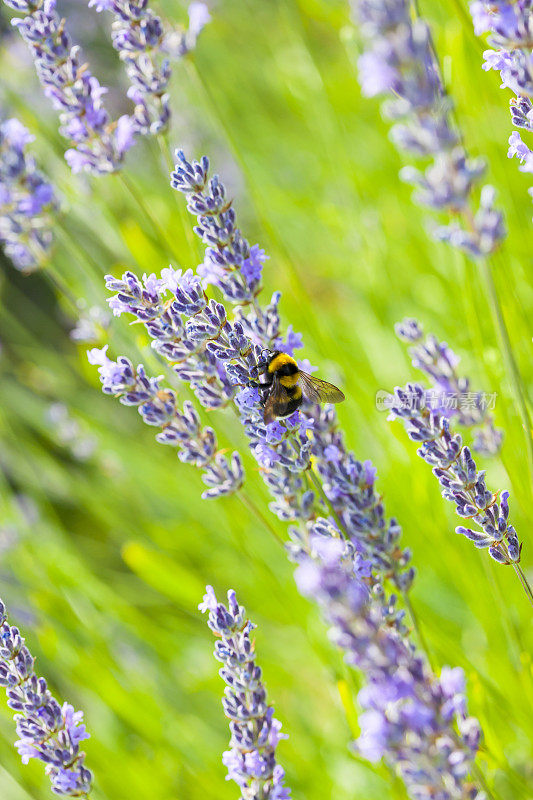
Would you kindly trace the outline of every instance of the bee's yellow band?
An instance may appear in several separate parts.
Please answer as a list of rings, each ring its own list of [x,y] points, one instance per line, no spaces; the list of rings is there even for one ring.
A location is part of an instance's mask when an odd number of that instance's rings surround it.
[[[296,372],[295,374],[286,376],[282,376],[279,380],[282,386],[287,388],[295,386],[298,380],[298,375]],[[296,394],[292,397],[297,396]],[[301,395],[301,388],[300,393]]]
[[[296,366],[296,361],[290,356],[284,353],[280,353],[280,354],[274,357],[270,363],[267,370],[271,373],[275,373],[279,369],[286,364],[292,364]]]

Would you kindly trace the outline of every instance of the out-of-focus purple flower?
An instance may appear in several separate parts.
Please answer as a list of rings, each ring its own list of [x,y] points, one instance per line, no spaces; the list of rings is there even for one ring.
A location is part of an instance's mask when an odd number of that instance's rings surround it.
[[[203,602],[199,606],[200,611],[209,613],[208,625],[217,638],[214,652],[215,658],[223,664],[219,673],[227,687],[222,701],[225,715],[230,721],[230,750],[223,754],[223,762],[228,770],[228,779],[235,781],[241,790],[242,800],[290,800],[291,792],[284,784],[285,773],[276,760],[276,749],[279,741],[287,737],[281,732],[281,723],[274,718],[274,708],[268,705],[266,691],[261,679],[261,669],[255,664],[255,644],[251,634],[256,626],[247,620],[244,608],[238,604],[234,590],[228,591],[228,606],[218,602],[212,587],[208,585]]]
[[[292,356],[294,355],[294,350],[303,348],[303,339],[301,334],[293,331],[292,325],[288,325],[285,338],[277,338],[275,341],[275,347],[285,353]]]
[[[60,131],[73,146],[65,152],[65,157],[73,172],[87,171],[96,174],[106,174],[119,168],[126,152],[133,143],[131,120],[126,115],[113,124],[103,105],[103,97],[107,91],[90,72],[80,57],[80,48],[72,43],[64,22],[57,13],[55,0],[3,0],[7,5],[24,15],[12,21],[26,42],[32,54],[39,79],[46,95],[60,114]]]
[[[52,186],[37,168],[33,157],[26,149],[28,144],[35,139],[18,119],[13,118],[0,122],[0,240],[7,254],[17,269],[28,273],[36,270],[45,262],[49,255],[53,240],[50,224],[52,215],[58,208],[58,202]]]
[[[191,3],[188,8],[189,24],[189,30],[192,35],[196,37],[211,20],[211,16],[207,4],[197,0]]]
[[[474,449],[486,455],[494,455],[500,450],[503,439],[503,431],[495,428],[492,416],[487,412],[490,403],[486,393],[471,391],[469,378],[459,376],[457,369],[460,359],[448,346],[446,342],[439,342],[437,338],[431,334],[424,338],[423,329],[417,320],[407,318],[394,327],[399,338],[414,345],[408,349],[414,367],[425,373],[430,379],[433,389],[426,391],[426,404],[448,418],[454,417],[460,425],[474,428]]]
[[[511,100],[510,109],[513,126],[533,132],[533,107],[531,99],[533,95],[533,7],[530,0],[520,0],[516,3],[509,0],[477,0],[469,6],[477,35],[490,31],[489,43],[493,49],[485,50],[483,69],[499,71],[502,81],[501,87],[510,89],[517,96]],[[521,163],[520,170],[524,172],[533,172],[533,152],[522,140],[518,132],[514,130],[509,139],[508,158],[517,157]]]
[[[108,311],[100,306],[92,306],[88,308],[84,304],[80,306],[80,315],[74,327],[70,332],[70,338],[77,343],[90,344],[98,342],[101,338],[102,334],[109,326],[111,317]]]
[[[191,2],[188,8],[189,24],[186,30],[169,32],[165,37],[163,48],[172,58],[180,58],[186,56],[195,49],[199,35],[204,28],[211,20],[211,16],[207,4],[199,1]]]
[[[295,576],[299,590],[317,602],[331,628],[331,637],[344,652],[347,663],[363,671],[366,681],[358,696],[364,711],[359,718],[361,732],[354,748],[368,760],[376,762],[383,758],[401,774],[411,797],[418,798],[433,796],[441,798],[480,798],[484,795],[466,781],[479,744],[480,730],[477,721],[466,716],[463,672],[459,669],[443,668],[440,678],[436,677],[408,643],[401,613],[395,609],[395,598],[386,596],[370,570],[370,566],[350,544],[341,539],[337,530],[323,519],[310,526],[310,540],[294,553],[298,565]]]
[[[486,192],[479,210],[473,214],[472,188],[484,172],[484,162],[468,158],[451,116],[452,104],[443,87],[432,46],[430,29],[423,19],[413,17],[410,4],[404,0],[351,0],[355,20],[359,24],[366,48],[359,60],[359,78],[365,96],[388,95],[382,106],[384,115],[392,120],[391,138],[398,148],[413,156],[432,159],[423,171],[409,165],[400,172],[401,178],[415,187],[414,200],[435,211],[445,211],[453,220],[459,215],[461,221],[438,227],[435,231],[437,238],[463,250],[475,258],[491,254],[505,234],[501,215],[494,207],[495,192]]]
[[[390,408],[390,419],[400,418],[404,421],[409,438],[419,444],[418,455],[428,463],[439,481],[443,497],[455,504],[458,515],[475,523],[481,530],[475,530],[462,526],[456,527],[456,532],[471,540],[476,548],[486,548],[493,559],[502,564],[519,564],[522,548],[513,525],[509,524],[508,491],[502,492],[500,497],[487,489],[484,471],[479,471],[468,447],[463,445],[462,437],[451,430],[449,420],[440,413],[427,407],[425,389],[420,384],[409,384],[404,388],[395,388],[394,400]]]
[[[46,772],[50,779],[53,792],[59,796],[86,798],[91,790],[92,780],[91,772],[85,767],[85,753],[80,750],[79,744],[90,737],[83,723],[83,712],[76,712],[68,702],[61,706],[48,690],[45,679],[36,675],[34,669],[34,659],[18,629],[9,625],[4,604],[0,599],[0,685],[6,688],[8,706],[15,712],[16,729],[19,739],[15,744],[24,764],[33,758],[40,760],[46,765]]]

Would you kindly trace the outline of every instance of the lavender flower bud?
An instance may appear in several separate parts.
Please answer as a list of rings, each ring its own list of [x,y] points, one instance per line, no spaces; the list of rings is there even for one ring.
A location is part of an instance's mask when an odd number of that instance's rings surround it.
[[[95,348],[87,352],[89,363],[99,366],[99,373],[103,391],[118,398],[122,404],[137,406],[144,423],[162,429],[155,438],[161,443],[178,447],[178,458],[185,463],[189,463],[203,470],[203,481],[209,488],[201,495],[205,500],[237,492],[244,482],[244,471],[239,453],[233,453],[230,460],[218,449],[216,436],[212,428],[201,428],[200,420],[192,404],[185,402],[182,410],[178,409],[176,394],[172,390],[161,388],[161,378],[149,378],[141,364],[135,370],[129,358],[121,357],[115,362],[107,357],[107,345],[101,349]]]
[[[287,737],[281,733],[281,723],[275,719],[273,706],[267,706],[267,696],[262,680],[261,670],[255,663],[255,644],[250,635],[256,625],[246,620],[245,609],[238,604],[234,590],[228,591],[228,606],[219,603],[211,586],[207,586],[203,602],[198,607],[203,612],[209,612],[208,625],[217,638],[214,655],[223,665],[219,673],[226,684],[223,706],[225,715],[230,721],[230,750],[223,754],[223,762],[228,769],[228,778],[235,781],[240,788],[243,800],[290,800],[290,789],[284,785],[284,771],[276,760],[276,749],[279,741]]]
[[[231,206],[231,200],[227,201],[225,188],[216,175],[208,182],[207,176],[209,165],[208,159],[204,157],[201,162],[188,163],[182,150],[176,152],[177,162],[171,181],[172,187],[186,194],[189,211],[197,216],[198,226],[194,229],[207,246],[205,263],[198,269],[198,273],[203,279],[205,285],[212,284],[217,285],[230,302],[243,304],[252,303],[254,297],[260,290],[261,284],[262,264],[267,258],[263,250],[257,245],[250,246],[235,225],[235,214]]]
[[[188,6],[189,26],[185,31],[170,31],[165,36],[163,44],[163,49],[171,57],[175,59],[183,57],[192,52],[195,48],[200,34],[203,29],[211,20],[211,16],[207,5],[199,0],[195,0]]]

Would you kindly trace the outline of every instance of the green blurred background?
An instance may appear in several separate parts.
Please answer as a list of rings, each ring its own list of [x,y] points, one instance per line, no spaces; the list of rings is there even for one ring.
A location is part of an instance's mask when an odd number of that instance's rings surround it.
[[[83,709],[92,738],[86,743],[88,765],[96,773],[95,799],[227,800],[238,796],[219,759],[229,737],[220,702],[222,686],[212,654],[212,637],[196,607],[208,582],[221,594],[232,586],[258,626],[256,642],[270,696],[290,738],[278,750],[295,798],[365,800],[406,797],[402,787],[383,766],[375,768],[349,754],[348,741],[358,731],[354,706],[357,683],[329,643],[317,610],[297,595],[288,560],[262,521],[236,498],[200,502],[203,485],[196,471],[179,463],[174,450],[158,445],[137,413],[102,395],[95,368],[87,366],[85,347],[69,339],[79,304],[105,306],[104,273],[158,271],[172,260],[193,268],[201,261],[200,246],[184,234],[184,199],[172,191],[156,144],[143,142],[130,153],[125,173],[166,235],[167,243],[116,176],[91,181],[72,177],[64,164],[56,117],[43,98],[24,49],[14,32],[1,40],[2,105],[7,115],[17,114],[37,137],[34,149],[61,192],[65,209],[56,232],[57,244],[49,275],[20,276],[5,260],[1,262],[0,455],[2,489],[0,529],[0,592],[57,696]],[[183,146],[189,157],[208,153],[234,198],[243,233],[266,248],[265,296],[281,288],[283,320],[305,335],[305,356],[345,390],[347,400],[338,411],[349,445],[360,458],[374,461],[388,514],[399,518],[418,573],[411,597],[436,665],[461,665],[467,673],[470,711],[481,719],[486,741],[479,760],[495,799],[533,798],[531,745],[533,685],[531,613],[515,575],[453,533],[458,521],[400,426],[375,409],[375,393],[416,377],[392,326],[405,315],[414,316],[461,354],[461,369],[480,388],[497,393],[496,423],[506,431],[501,459],[480,460],[492,489],[510,488],[514,524],[524,542],[523,568],[532,577],[531,494],[522,431],[477,266],[426,236],[426,213],[411,204],[410,190],[397,179],[402,162],[389,141],[377,101],[361,98],[354,68],[360,46],[345,3],[334,0],[219,0],[193,56],[173,68],[171,147]],[[481,72],[483,43],[475,39],[460,4],[425,0],[421,8],[433,24],[445,75],[470,152],[489,158],[488,178],[498,189],[509,232],[493,273],[525,385],[531,390],[532,232],[528,180],[505,155],[511,121],[497,75]],[[4,702],[0,702],[0,797],[4,800],[43,800],[51,795],[40,763],[23,767],[13,747],[14,725]],[[64,6],[99,77],[120,87],[123,78],[99,17],[95,29],[82,1]],[[224,430],[223,444],[245,453],[248,495],[282,533],[284,527],[267,511],[268,497],[235,419],[203,412],[204,421]],[[95,342],[161,373],[143,330],[118,318]],[[186,20],[186,6],[154,1],[154,9],[178,24]],[[110,98],[120,108],[120,91]]]

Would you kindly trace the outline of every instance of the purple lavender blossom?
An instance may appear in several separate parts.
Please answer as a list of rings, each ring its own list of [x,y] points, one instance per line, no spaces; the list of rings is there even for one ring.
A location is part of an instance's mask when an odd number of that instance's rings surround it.
[[[405,422],[407,433],[410,439],[420,444],[418,455],[426,461],[439,481],[444,498],[454,503],[458,515],[475,523],[481,530],[474,530],[468,527],[458,526],[455,531],[471,540],[477,548],[487,548],[492,559],[502,564],[519,564],[522,546],[519,542],[515,529],[508,521],[509,513],[509,492],[503,491],[500,497],[487,489],[484,471],[479,471],[468,447],[463,445],[462,437],[451,430],[449,420],[439,412],[425,407],[425,389],[418,384],[408,384],[405,389],[396,387],[392,404],[390,419],[400,418]]]
[[[53,188],[36,166],[34,158],[26,150],[27,146],[34,138],[16,117],[0,122],[0,240],[7,255],[18,270],[28,273],[36,270],[45,262],[52,246],[53,238],[50,226],[50,215],[58,209],[58,202]]]
[[[317,520],[316,524],[309,526],[309,543],[294,554],[298,564],[295,577],[300,592],[318,603],[329,625],[332,639],[344,651],[347,664],[362,670],[367,682],[359,693],[359,701],[364,710],[359,719],[361,734],[353,746],[358,753],[373,762],[384,758],[402,776],[411,797],[417,800],[431,796],[443,800],[474,798],[481,800],[484,796],[468,779],[479,743],[480,729],[477,720],[466,715],[463,672],[458,668],[444,667],[439,678],[431,673],[427,665],[408,642],[401,612],[395,610],[395,596],[387,598],[372,575],[371,567],[351,545],[340,538],[337,530],[325,520]]]
[[[488,2],[477,0],[469,5],[476,34],[480,35],[490,31],[489,43],[494,49],[485,50],[483,69],[487,71],[493,69],[499,72],[502,80],[501,87],[510,89],[516,96],[511,100],[510,107],[512,124],[529,132],[533,131],[533,107],[532,103],[533,91],[533,5],[531,0],[518,0],[514,2],[499,0]],[[508,158],[517,157],[521,164],[520,171],[533,172],[533,152],[523,141],[518,131],[513,131],[509,139]]]
[[[29,47],[33,57],[38,76],[45,93],[59,113],[61,126],[60,131],[73,145],[66,151],[65,157],[73,172],[87,171],[98,175],[112,172],[119,168],[126,152],[133,144],[134,130],[132,120],[126,115],[112,123],[103,105],[103,97],[107,91],[90,72],[80,59],[79,47],[73,44],[63,21],[57,13],[55,0],[3,0],[7,5],[25,16],[11,20]]]
[[[285,772],[276,760],[276,749],[279,742],[286,737],[281,731],[281,723],[274,718],[274,708],[268,705],[266,691],[262,682],[262,672],[255,662],[255,645],[250,633],[257,627],[246,618],[245,609],[238,604],[234,591],[228,591],[228,605],[219,603],[211,586],[207,586],[203,602],[198,607],[203,612],[209,612],[208,625],[217,638],[214,655],[223,665],[219,673],[227,687],[222,701],[225,715],[230,721],[230,750],[223,754],[223,762],[228,770],[228,778],[236,782],[241,791],[241,800],[290,800],[290,789],[284,785]]]
[[[34,671],[34,660],[17,628],[8,624],[5,604],[0,599],[0,685],[5,687],[8,706],[15,711],[16,730],[20,738],[15,744],[24,764],[35,758],[44,762],[54,793],[61,796],[88,798],[92,783],[92,774],[84,765],[85,753],[80,750],[80,743],[89,737],[83,722],[83,713],[74,711],[73,707],[66,702],[62,707],[48,690],[45,679],[36,675]]]
[[[405,0],[351,0],[354,16],[360,28],[367,49],[358,62],[362,93],[368,96],[387,94],[388,98],[382,105],[384,115],[393,121],[391,137],[397,147],[413,156],[433,159],[423,172],[409,165],[400,172],[401,178],[415,187],[414,200],[435,211],[445,212],[451,217],[459,217],[461,221],[436,227],[434,232],[437,238],[463,250],[474,258],[491,254],[505,234],[501,214],[494,209],[494,190],[487,186],[483,188],[479,209],[474,215],[471,210],[473,186],[485,171],[483,161],[469,159],[451,119],[452,102],[446,94],[439,75],[439,68],[433,51],[429,27],[421,18],[413,19],[410,3]]]
[[[163,47],[165,51],[172,59],[178,59],[186,56],[194,50],[197,44],[198,38],[203,29],[211,20],[211,15],[207,4],[199,0],[195,0],[188,7],[189,24],[187,29],[179,31],[176,30],[168,32],[165,38]]]
[[[474,442],[473,449],[485,455],[494,455],[500,450],[503,438],[503,431],[494,427],[492,416],[488,412],[488,404],[485,392],[471,392],[469,379],[458,375],[457,369],[460,359],[448,346],[446,342],[439,342],[437,338],[431,334],[424,338],[423,330],[417,320],[407,318],[394,327],[399,338],[414,345],[408,351],[414,367],[425,373],[430,379],[433,389],[426,392],[426,404],[448,418],[454,417],[461,426],[474,427]]]
[[[101,349],[95,348],[87,352],[89,363],[99,365],[99,373],[104,393],[118,397],[123,405],[136,406],[145,423],[162,429],[155,437],[158,442],[177,447],[179,459],[184,463],[189,463],[203,471],[202,479],[208,488],[201,496],[206,500],[234,493],[241,487],[244,480],[244,471],[239,454],[234,452],[229,459],[218,448],[216,434],[211,427],[202,428],[198,415],[191,403],[185,402],[181,411],[178,409],[176,392],[161,387],[161,378],[149,378],[141,364],[135,370],[129,358],[121,357],[115,362],[107,357],[107,345]]]
[[[265,255],[258,245],[250,246],[235,224],[236,216],[231,200],[227,200],[225,187],[216,175],[208,181],[209,160],[205,157],[200,162],[188,163],[182,151],[176,151],[178,161],[171,178],[171,186],[187,195],[187,207],[191,214],[196,215],[198,223],[194,230],[206,245],[206,251],[204,263],[198,272],[204,279],[206,285],[213,284],[219,287],[228,301],[243,305],[252,304],[261,287],[262,264],[265,259]]]
[[[112,12],[115,18],[112,28],[112,42],[125,66],[131,86],[127,93],[135,105],[132,121],[135,132],[141,135],[160,133],[166,129],[170,118],[169,97],[167,92],[168,84],[171,74],[170,62],[167,58],[163,58],[165,33],[162,21],[149,7],[146,0],[91,0],[90,5],[94,5],[97,11],[107,10]]]

